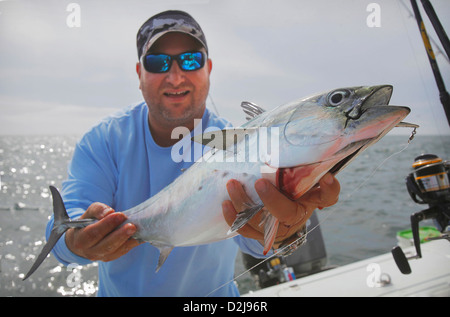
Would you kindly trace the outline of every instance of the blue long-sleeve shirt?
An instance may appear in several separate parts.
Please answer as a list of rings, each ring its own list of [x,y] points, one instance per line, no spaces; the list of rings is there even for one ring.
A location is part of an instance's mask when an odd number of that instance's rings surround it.
[[[178,163],[171,159],[171,147],[160,147],[153,140],[148,124],[148,109],[145,102],[125,109],[105,119],[86,133],[76,146],[68,171],[68,179],[63,183],[62,194],[69,217],[74,218],[80,217],[93,202],[103,202],[118,211],[124,211],[141,203],[159,192],[181,174],[183,169],[187,169],[201,152],[198,148],[198,144],[191,146],[192,159],[185,159]],[[157,274],[155,270],[159,255],[158,249],[147,243],[139,245],[123,256],[114,261],[98,263],[99,275],[98,296],[204,296],[233,279],[235,259],[239,247],[245,252],[257,257],[262,257],[262,247],[257,241],[237,236],[230,239],[206,245],[174,248]],[[90,260],[77,256],[68,249],[63,235],[53,250],[55,257],[63,264],[75,263],[80,265],[91,264]],[[201,122],[191,134],[198,134],[200,126],[203,130],[213,126],[222,129],[230,124],[206,109]],[[215,296],[239,296],[235,283],[229,283],[210,295]],[[53,224],[53,217],[47,224],[46,236],[48,240]]]

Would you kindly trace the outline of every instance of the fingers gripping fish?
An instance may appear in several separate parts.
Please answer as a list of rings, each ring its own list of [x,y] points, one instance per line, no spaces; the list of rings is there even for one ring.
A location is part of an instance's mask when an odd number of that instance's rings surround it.
[[[343,88],[301,99],[267,111],[251,103],[245,102],[241,105],[250,120],[238,128],[207,132],[192,139],[212,148],[173,182],[156,195],[136,206],[123,212],[128,218],[126,222],[132,223],[138,228],[133,238],[148,242],[161,251],[156,270],[161,267],[173,248],[210,243],[230,238],[264,207],[254,188],[255,181],[260,178],[267,178],[281,191],[293,200],[297,199],[317,184],[320,178],[328,172],[336,174],[346,166],[365,149],[376,142],[397,125],[410,127],[416,125],[400,122],[411,112],[408,107],[388,105],[393,89],[390,85]],[[48,242],[24,279],[28,278],[44,260],[62,235],[67,229],[84,227],[97,221],[93,219],[69,219],[63,201],[56,188],[50,187],[52,193],[55,222]],[[222,215],[222,202],[229,199],[225,184],[231,179],[235,179],[242,183],[250,199],[246,204],[246,209],[239,212],[231,228]],[[269,214],[263,217],[265,236],[264,254],[269,251],[277,234],[278,220]],[[270,150],[263,147],[270,138]]]

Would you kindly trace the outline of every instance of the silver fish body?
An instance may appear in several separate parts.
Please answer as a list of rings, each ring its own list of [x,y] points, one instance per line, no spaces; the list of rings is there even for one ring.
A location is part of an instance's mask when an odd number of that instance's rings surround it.
[[[229,199],[226,189],[226,182],[231,179],[236,179],[245,184],[253,184],[259,175],[220,169],[221,163],[197,163],[190,168],[170,185],[165,188],[159,193],[142,204],[124,212],[130,222],[136,225],[138,230],[134,238],[149,242],[155,245],[174,246],[190,246],[219,241],[231,237],[237,234],[228,234],[230,227],[223,218],[221,205],[224,200]],[[257,198],[256,191],[253,196]]]
[[[161,267],[173,248],[211,243],[235,236],[240,228],[260,210],[264,207],[254,188],[255,181],[260,178],[267,178],[290,198],[297,199],[318,183],[319,179],[328,172],[336,174],[348,164],[365,149],[376,142],[398,124],[409,114],[410,108],[388,105],[392,92],[392,85],[342,88],[295,101],[266,112],[256,105],[243,103],[244,110],[252,119],[238,128],[207,132],[193,140],[214,148],[197,161],[177,179],[157,194],[137,206],[123,212],[138,229],[134,238],[148,242],[161,250],[157,270]],[[222,201],[229,199],[225,184],[231,179],[236,179],[242,183],[250,199],[248,203],[249,208],[240,212],[230,229],[222,214]],[[265,233],[265,253],[270,249],[277,231],[278,221],[269,215],[266,220]],[[48,253],[59,238],[61,230],[57,230],[59,235],[51,236],[44,250]],[[46,254],[39,256],[26,278],[30,275],[45,258]],[[57,226],[81,226],[74,221],[63,221]],[[264,138],[271,140],[270,149],[262,149]],[[56,219],[56,211],[65,207],[54,208]],[[56,189],[51,194],[58,195]]]
[[[207,145],[213,145],[224,152],[207,153],[180,177],[158,194],[142,204],[125,213],[129,221],[138,227],[136,238],[149,242],[160,249],[162,257],[159,262],[158,268],[162,265],[168,253],[173,247],[195,245],[219,241],[236,235],[236,231],[264,206],[253,188],[255,181],[262,177],[267,178],[293,199],[297,199],[317,183],[322,176],[331,171],[335,174],[345,166],[363,150],[377,141],[401,121],[410,111],[408,107],[387,106],[392,93],[392,86],[376,86],[339,89],[331,92],[299,100],[277,108],[269,112],[263,112],[239,128],[205,133],[199,141]],[[229,199],[225,184],[231,179],[237,179],[242,183],[251,199],[248,203],[252,210],[250,216],[248,210],[242,211],[231,231],[222,214],[222,201]],[[261,128],[270,128],[278,140],[276,149],[266,150],[256,156],[257,160],[249,161],[248,156],[252,153],[261,152]],[[266,237],[265,253],[270,248],[274,237]],[[275,220],[272,225],[279,225]],[[277,230],[270,230],[275,235]]]

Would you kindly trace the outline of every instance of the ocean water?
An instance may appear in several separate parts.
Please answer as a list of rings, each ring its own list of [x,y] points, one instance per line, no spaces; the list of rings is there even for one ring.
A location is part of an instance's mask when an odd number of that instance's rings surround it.
[[[47,221],[51,214],[52,203],[48,186],[53,185],[59,188],[66,177],[67,166],[78,138],[77,136],[0,136],[0,296],[95,296],[97,284],[97,268],[95,264],[76,269],[64,267],[51,255],[25,283],[22,279],[36,258],[45,242],[44,234]],[[407,147],[408,136],[387,136],[363,153],[343,171],[338,176],[341,186],[340,200],[336,205],[318,212],[319,219],[328,257],[328,265],[343,265],[387,252],[396,244],[396,231],[409,229],[409,217],[411,213],[424,209],[423,205],[415,204],[408,195],[404,180],[411,169],[411,165],[415,157],[423,153],[434,153],[446,160],[450,159],[450,138],[446,136],[421,136],[420,132]],[[242,293],[256,289],[251,276],[248,272],[236,281]],[[239,256],[236,262],[236,275],[245,270]]]

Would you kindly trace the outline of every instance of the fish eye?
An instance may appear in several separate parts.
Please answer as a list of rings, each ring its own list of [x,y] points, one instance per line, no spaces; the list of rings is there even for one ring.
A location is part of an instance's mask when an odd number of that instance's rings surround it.
[[[335,91],[329,94],[328,98],[328,102],[330,106],[334,106],[334,107],[339,105],[350,95],[349,91],[345,90],[337,90],[339,91]]]

